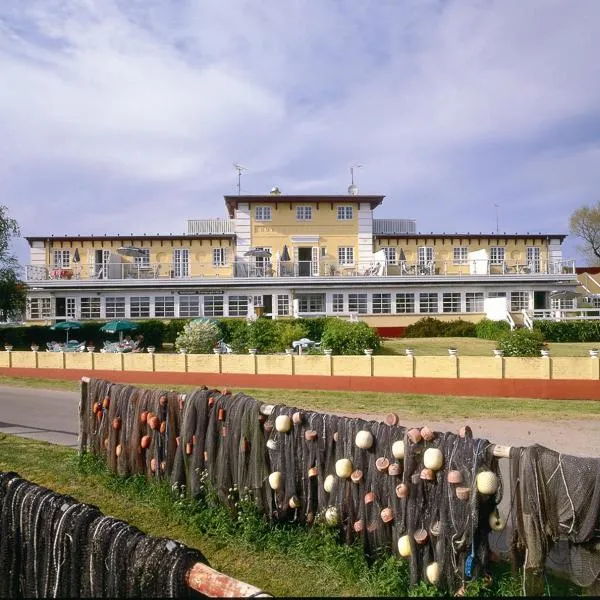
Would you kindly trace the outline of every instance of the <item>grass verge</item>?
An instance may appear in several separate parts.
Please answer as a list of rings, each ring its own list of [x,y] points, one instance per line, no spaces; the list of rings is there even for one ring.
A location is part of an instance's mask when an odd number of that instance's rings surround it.
[[[168,485],[149,484],[143,477],[120,478],[111,474],[91,455],[78,456],[74,450],[41,442],[0,434],[0,471],[17,471],[23,477],[60,493],[72,495],[79,501],[96,505],[105,513],[127,521],[148,534],[177,539],[202,551],[214,568],[264,589],[277,596],[436,596],[435,588],[423,584],[409,589],[407,563],[389,555],[378,557],[368,564],[359,545],[346,546],[340,543],[335,531],[322,527],[314,527],[309,530],[288,525],[272,526],[259,516],[250,503],[238,500],[238,511],[232,515],[229,509],[217,503],[213,495],[207,493],[199,503],[173,496]],[[466,596],[511,596],[520,594],[520,580],[510,574],[506,565],[495,565],[491,581],[476,580],[467,585]],[[553,594],[576,595],[580,590],[560,580],[551,579],[548,583]]]

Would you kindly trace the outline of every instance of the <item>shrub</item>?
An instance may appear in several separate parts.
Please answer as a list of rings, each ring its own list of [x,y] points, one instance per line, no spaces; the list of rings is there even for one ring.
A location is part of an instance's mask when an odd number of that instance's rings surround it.
[[[545,320],[534,322],[534,329],[541,332],[544,338],[549,341],[556,342],[600,342],[600,321],[586,321],[582,320],[562,321],[556,321]]]
[[[189,319],[171,319],[169,322],[164,324],[164,336],[162,341],[169,343],[174,343],[176,339],[181,332],[184,328],[190,321]]]
[[[248,339],[249,337],[249,323],[244,319],[223,319],[219,321],[222,333],[222,338],[232,349],[235,353],[247,352],[249,345]]]
[[[510,332],[503,335],[499,340],[497,345],[498,349],[503,350],[505,356],[518,356],[523,357],[540,356],[540,352],[544,345],[544,339],[542,335],[539,331],[532,331],[523,327]]]
[[[185,349],[190,353],[210,353],[214,347],[220,336],[220,331],[216,324],[208,322],[189,322],[178,335],[175,341],[175,346],[177,350]]]
[[[459,320],[447,322],[445,325],[443,336],[446,337],[476,337],[476,324],[468,321]]]
[[[475,334],[477,338],[492,340],[497,340],[510,331],[510,324],[506,321],[496,321],[485,318],[479,321],[475,326]]]
[[[143,335],[145,347],[152,346],[158,349],[160,349],[165,338],[165,331],[166,327],[164,322],[156,319],[149,320],[138,323],[138,328],[135,333],[138,335]]]
[[[338,320],[337,318],[325,317],[317,317],[315,318],[309,318],[297,319],[291,322],[298,323],[302,323],[302,324],[306,330],[306,337],[313,341],[317,341],[321,340],[326,327],[329,322]]]
[[[302,321],[277,321],[279,333],[278,342],[278,349],[281,350],[292,347],[292,342],[307,337],[311,339],[308,333],[308,329]],[[320,336],[317,340],[321,339]]]
[[[261,317],[253,321],[248,324],[248,337],[247,342],[249,348],[256,348],[259,352],[268,353],[279,351],[279,334],[277,322],[267,318]]]
[[[475,324],[462,320],[448,321],[444,321],[431,317],[423,317],[413,324],[408,326],[403,337],[475,337]]]
[[[340,319],[329,319],[321,339],[321,344],[323,348],[328,348],[332,349],[334,354],[347,355],[353,355],[362,354],[365,349],[370,348],[377,352],[381,345],[381,338],[375,329],[370,327],[365,322],[352,322]]]

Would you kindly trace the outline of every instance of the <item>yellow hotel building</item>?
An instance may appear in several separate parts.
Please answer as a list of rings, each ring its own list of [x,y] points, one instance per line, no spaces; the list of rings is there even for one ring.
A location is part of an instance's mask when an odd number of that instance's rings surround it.
[[[28,288],[27,321],[33,323],[69,319],[87,320],[125,318],[249,317],[259,313],[276,318],[330,315],[363,320],[390,334],[426,315],[447,319],[478,320],[491,313],[519,323],[527,310],[560,308],[560,301],[552,299],[552,292],[576,290],[575,261],[562,258],[563,234],[527,234],[419,233],[412,219],[374,219],[374,212],[383,202],[384,196],[360,195],[355,185],[344,195],[282,195],[276,187],[269,194],[224,196],[228,219],[188,220],[186,235],[29,236],[30,262],[25,272]]]

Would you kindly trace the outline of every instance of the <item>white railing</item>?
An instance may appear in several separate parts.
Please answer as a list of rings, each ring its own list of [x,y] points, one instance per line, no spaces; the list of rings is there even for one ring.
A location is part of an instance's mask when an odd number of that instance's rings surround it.
[[[416,221],[408,219],[373,219],[373,233],[376,235],[382,235],[407,234],[416,233]]]
[[[524,310],[522,310],[523,321],[523,325],[527,328],[531,330],[533,329],[533,324],[532,311]],[[510,328],[513,329],[513,327]]]
[[[516,324],[511,314],[507,310],[505,317],[505,319],[509,324],[511,331],[515,329],[516,328]]]
[[[575,309],[540,309],[523,311],[524,319],[527,318],[531,324],[531,329],[533,326],[533,322],[537,320],[570,321],[568,320],[600,320],[600,308],[579,308]]]
[[[203,219],[199,220],[187,220],[187,235],[213,235],[234,234],[234,221],[226,219]]]

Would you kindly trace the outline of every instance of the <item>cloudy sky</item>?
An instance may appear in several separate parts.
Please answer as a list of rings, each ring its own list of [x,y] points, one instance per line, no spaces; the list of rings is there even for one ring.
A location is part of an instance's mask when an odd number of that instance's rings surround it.
[[[24,235],[184,232],[186,218],[225,217],[222,195],[236,193],[235,161],[249,168],[242,181],[243,193],[264,193],[277,184],[284,193],[345,193],[351,164],[362,163],[358,178],[361,192],[387,195],[378,218],[416,218],[418,231],[494,232],[498,213],[500,232],[567,232],[571,210],[600,199],[600,62],[598,58],[599,0],[128,0],[1,0],[0,5],[0,200],[20,222]],[[576,256],[576,240],[567,245],[567,255]],[[24,260],[26,244],[17,247]]]

